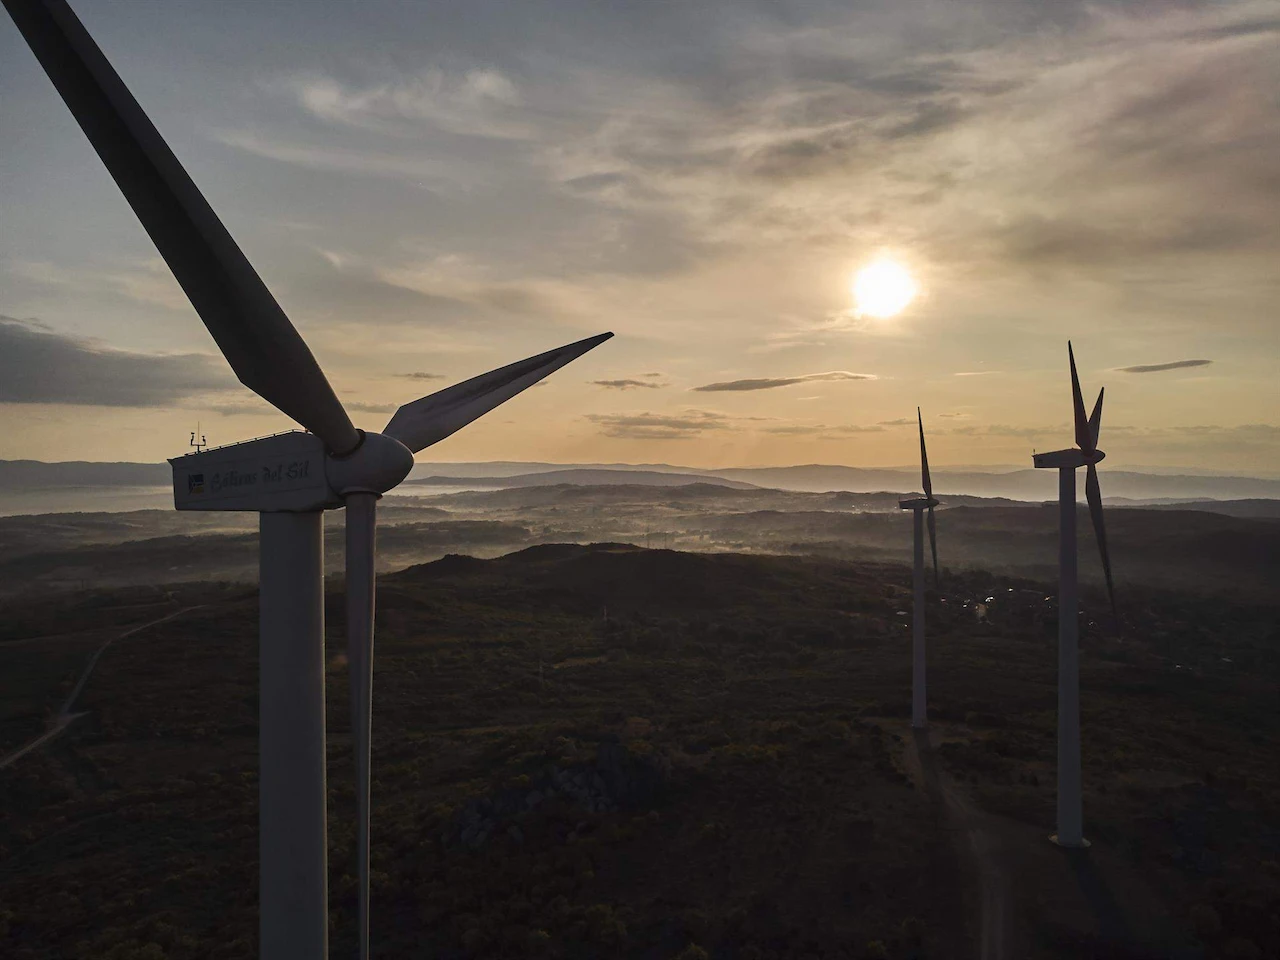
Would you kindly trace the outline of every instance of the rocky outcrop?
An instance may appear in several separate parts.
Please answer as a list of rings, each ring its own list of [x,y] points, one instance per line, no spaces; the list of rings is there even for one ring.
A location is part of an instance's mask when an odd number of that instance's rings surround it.
[[[586,813],[606,814],[621,810],[642,809],[656,803],[667,780],[668,768],[664,758],[636,752],[612,738],[600,742],[594,764],[565,765],[549,764],[526,785],[506,788],[472,800],[461,809],[441,835],[443,846],[479,849],[497,835],[504,835],[517,844],[525,841],[521,822],[545,805],[556,802]]]

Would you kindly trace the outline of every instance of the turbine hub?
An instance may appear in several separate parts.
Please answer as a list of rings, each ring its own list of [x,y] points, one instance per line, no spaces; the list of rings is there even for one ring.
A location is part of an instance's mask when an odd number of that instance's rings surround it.
[[[344,496],[349,493],[364,492],[382,494],[395,487],[407,477],[414,464],[413,453],[396,439],[380,433],[360,431],[361,442],[352,452],[342,456],[328,455],[325,464],[325,472],[329,485],[335,493]]]

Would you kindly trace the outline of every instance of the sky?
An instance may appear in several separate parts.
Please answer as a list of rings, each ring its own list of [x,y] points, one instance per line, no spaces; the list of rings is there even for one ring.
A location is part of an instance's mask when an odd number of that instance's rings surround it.
[[[649,0],[470,0],[466,3],[72,0],[72,5],[309,344],[358,426],[380,430],[396,406],[483,371],[607,329],[616,337],[417,459],[669,463],[708,467],[826,462],[879,467],[915,459],[914,410],[922,407],[934,464],[1030,466],[1030,452],[1071,445],[1067,339],[1073,340],[1088,401],[1106,385],[1101,444],[1112,466],[1148,465],[1280,476],[1280,323],[1280,0],[1079,3],[1074,0]],[[293,424],[239,384],[12,23],[0,20],[0,459],[155,461],[183,453],[196,424],[214,445],[288,429]],[[887,259],[909,271],[918,293],[902,313],[882,319],[859,309],[850,289],[858,269]]]

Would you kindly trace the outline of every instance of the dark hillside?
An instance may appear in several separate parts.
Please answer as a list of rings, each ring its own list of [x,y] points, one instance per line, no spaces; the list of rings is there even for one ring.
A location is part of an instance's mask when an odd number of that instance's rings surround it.
[[[453,555],[384,578],[379,600],[374,737],[374,956],[674,957],[694,944],[716,957],[971,957],[976,929],[963,864],[942,812],[916,778],[908,737],[907,572],[903,567],[786,556],[695,555],[612,544],[545,544],[489,561]],[[256,931],[256,602],[251,588],[188,585],[5,602],[0,612],[13,629],[0,647],[0,733],[18,742],[64,697],[79,655],[121,626],[188,611],[110,647],[82,695],[83,716],[54,741],[0,773],[0,891],[11,956],[33,958],[156,956],[191,958],[251,956]],[[1082,618],[1086,815],[1101,885],[1123,910],[1142,908],[1149,951],[1105,955],[1166,956],[1203,938],[1209,958],[1237,956],[1241,940],[1268,957],[1280,949],[1273,862],[1280,845],[1280,641],[1274,609],[1146,587],[1127,590],[1120,624],[1111,626],[1091,593]],[[1020,958],[1076,958],[1095,922],[1067,866],[1043,839],[1053,820],[1055,666],[1052,585],[978,572],[954,574],[929,602],[931,711],[941,767],[1035,863],[1010,862]],[[350,773],[340,590],[329,590],[330,851],[334,956],[351,953],[354,918]]]

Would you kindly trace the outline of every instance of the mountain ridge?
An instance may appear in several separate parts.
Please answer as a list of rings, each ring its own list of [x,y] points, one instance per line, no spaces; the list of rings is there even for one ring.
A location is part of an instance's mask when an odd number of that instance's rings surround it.
[[[778,467],[688,468],[659,463],[633,464],[612,463],[556,464],[542,462],[492,461],[488,462],[416,463],[408,483],[429,486],[471,484],[479,488],[570,482],[590,484],[623,482],[674,486],[706,480],[800,492],[914,490],[919,487],[919,474],[913,469],[857,467],[834,464],[808,464]],[[169,465],[127,462],[0,460],[0,492],[16,495],[82,488],[166,488],[170,482]],[[1233,500],[1280,499],[1280,479],[1184,474],[1153,474],[1134,470],[1102,470],[1102,484],[1105,496],[1130,500]],[[937,466],[934,471],[935,490],[940,494],[998,497],[1030,501],[1051,500],[1056,495],[1056,481],[1051,472],[1023,469],[1006,472],[956,471]],[[617,475],[624,473],[638,475],[624,480]]]

